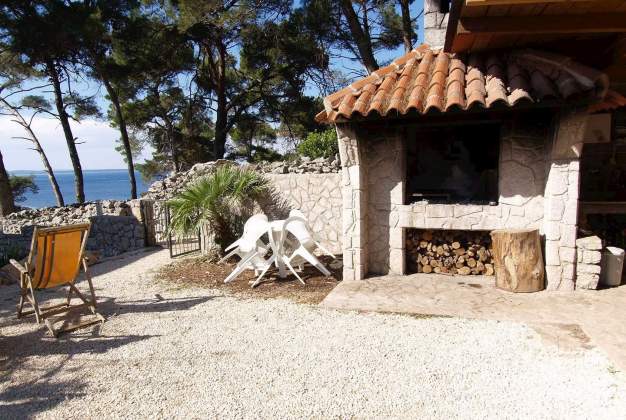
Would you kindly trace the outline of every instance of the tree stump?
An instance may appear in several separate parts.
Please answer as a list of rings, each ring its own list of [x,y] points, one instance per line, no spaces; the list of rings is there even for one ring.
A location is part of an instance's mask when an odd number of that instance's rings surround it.
[[[536,292],[544,289],[544,267],[539,232],[535,229],[500,229],[491,232],[492,244],[492,251],[495,265],[496,287],[513,292]]]

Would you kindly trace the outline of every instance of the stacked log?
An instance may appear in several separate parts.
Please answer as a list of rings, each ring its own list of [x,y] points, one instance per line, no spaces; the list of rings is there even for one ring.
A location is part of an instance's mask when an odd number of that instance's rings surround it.
[[[407,267],[409,272],[446,274],[453,275],[494,275],[494,265],[491,247],[491,240],[488,232],[472,231],[440,231],[411,229],[407,231],[406,240],[406,247]]]

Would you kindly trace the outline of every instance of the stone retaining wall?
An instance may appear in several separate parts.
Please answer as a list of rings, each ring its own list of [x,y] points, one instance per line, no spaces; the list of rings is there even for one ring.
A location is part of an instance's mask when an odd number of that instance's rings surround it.
[[[87,249],[99,252],[105,258],[143,247],[146,243],[142,206],[143,199],[126,201],[106,200],[62,207],[22,210],[0,220],[0,254],[16,251],[25,253],[29,250],[34,226],[57,226],[91,221],[92,229]],[[260,172],[265,173],[276,191],[268,198],[262,208],[271,218],[285,218],[291,209],[299,209],[307,216],[314,231],[324,245],[333,252],[341,252],[341,176],[337,173],[336,160],[306,160],[288,167],[287,173],[283,173],[282,162],[262,165]],[[195,165],[191,170],[174,174],[164,180],[153,183],[144,199],[166,200],[176,195],[189,183],[213,172],[221,164],[234,164],[230,161],[216,161]]]
[[[132,216],[122,216],[104,215],[90,217],[69,223],[61,223],[59,225],[83,223],[89,221],[91,225],[91,229],[87,244],[86,249],[98,253],[100,257],[109,257],[145,247],[145,230],[143,224],[136,218]],[[18,232],[14,225],[11,233],[0,232],[0,254],[8,254],[15,258],[27,255],[30,249],[34,229],[35,225],[23,225]],[[47,226],[56,226],[50,224]]]

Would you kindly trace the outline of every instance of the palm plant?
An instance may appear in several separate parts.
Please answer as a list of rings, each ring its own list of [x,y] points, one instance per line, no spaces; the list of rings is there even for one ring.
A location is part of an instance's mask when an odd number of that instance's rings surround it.
[[[170,229],[176,233],[183,234],[199,231],[212,234],[217,245],[223,248],[240,234],[243,226],[243,217],[255,202],[270,191],[269,182],[262,175],[251,170],[229,165],[225,165],[217,168],[215,172],[189,185],[176,197],[168,202],[171,212]]]

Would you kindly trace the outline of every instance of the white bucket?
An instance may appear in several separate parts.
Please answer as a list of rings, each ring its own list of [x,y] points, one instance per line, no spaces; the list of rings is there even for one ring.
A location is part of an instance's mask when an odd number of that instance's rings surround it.
[[[625,252],[623,249],[612,247],[606,247],[602,256],[600,282],[606,286],[619,286],[621,283]]]

